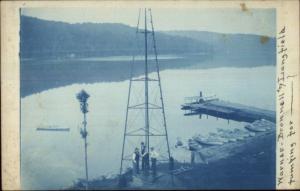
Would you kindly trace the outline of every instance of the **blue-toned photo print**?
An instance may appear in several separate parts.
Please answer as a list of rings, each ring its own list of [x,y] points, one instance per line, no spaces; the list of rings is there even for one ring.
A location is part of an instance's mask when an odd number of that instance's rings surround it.
[[[103,7],[51,7],[20,8],[20,116],[21,188],[27,190],[40,190],[59,189],[63,190],[136,189],[276,189],[276,9],[200,8],[116,7],[115,8]]]

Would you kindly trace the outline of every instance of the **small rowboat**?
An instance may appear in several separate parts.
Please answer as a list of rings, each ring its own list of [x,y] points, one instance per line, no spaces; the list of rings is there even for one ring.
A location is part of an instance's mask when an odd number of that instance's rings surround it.
[[[237,135],[244,136],[242,137],[247,137],[251,136],[251,137],[255,136],[255,133],[242,130],[243,129],[234,129],[233,133]]]
[[[250,131],[255,132],[263,132],[267,131],[267,129],[261,126],[259,126],[251,124],[247,124],[246,126],[245,124],[245,128]]]
[[[209,137],[211,137],[217,139],[222,142],[225,143],[229,142],[229,140],[227,138],[223,137],[218,133],[209,133]]]
[[[221,140],[217,138],[209,137],[211,136],[205,137],[201,135],[197,135],[199,136],[195,136],[193,139],[197,142],[203,145],[213,146],[214,145],[223,145],[224,142]]]
[[[275,123],[269,121],[264,119],[260,119],[262,120],[257,120],[250,124],[248,124],[244,127],[248,130],[254,132],[263,132],[273,129],[275,129],[276,126]]]
[[[218,132],[217,133],[220,137],[225,138],[230,142],[234,142],[238,140],[237,139],[235,135],[230,131],[226,130],[228,131],[221,129],[217,129]]]
[[[193,139],[189,139],[188,143],[189,149],[190,150],[197,150],[202,148],[202,146],[194,140]]]

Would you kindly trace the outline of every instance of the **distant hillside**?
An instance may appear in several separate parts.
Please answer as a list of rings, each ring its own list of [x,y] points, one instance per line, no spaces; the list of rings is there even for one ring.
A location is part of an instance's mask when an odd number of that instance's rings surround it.
[[[100,56],[125,55],[132,55],[132,53],[142,53],[143,47],[143,38],[139,42],[139,52],[135,47],[135,35],[136,29],[132,27],[123,24],[97,23],[70,24],[62,22],[49,21],[25,16],[21,16],[21,57],[25,58],[40,57],[58,57],[75,56],[79,57]],[[274,38],[258,36],[259,35],[237,34],[227,34],[199,31],[169,31],[167,32],[156,32],[157,47],[160,54],[168,54],[207,53],[216,56],[229,56],[248,57],[268,59],[270,58],[275,59],[276,42]]]
[[[169,32],[164,32],[165,34],[177,36],[190,38],[209,45],[209,51],[213,53],[215,56],[219,56],[223,57],[226,56],[233,57],[231,56],[238,57],[242,57],[256,59],[265,59],[270,61],[275,65],[276,53],[276,43],[275,38],[264,36],[255,35],[249,34],[227,34],[211,32],[201,31],[167,31]]]
[[[101,23],[97,24],[93,23],[71,24],[60,22],[48,21],[26,16],[21,16],[21,29],[20,33],[21,37],[21,57],[25,58],[38,57],[62,57],[70,55],[83,57],[94,56],[128,55],[132,55],[133,52],[137,52],[135,44],[135,37],[136,29],[123,24],[119,24]],[[157,32],[156,35],[158,51],[162,54],[195,53],[206,51],[207,46],[205,44],[186,37],[180,37]],[[138,50],[143,50],[143,41],[140,41],[139,47],[142,47]],[[149,47],[153,45],[150,43]]]

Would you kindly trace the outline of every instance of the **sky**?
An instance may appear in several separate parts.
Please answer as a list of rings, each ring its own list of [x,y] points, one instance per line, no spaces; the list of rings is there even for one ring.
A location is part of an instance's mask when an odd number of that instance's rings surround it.
[[[225,33],[230,33],[253,34],[275,37],[276,33],[276,9],[250,9],[246,11],[236,8],[211,9],[191,8],[156,8],[152,10],[153,19],[155,30],[161,31],[176,30],[188,30],[207,31]],[[42,19],[72,23],[82,23],[86,22],[99,23],[122,23],[131,26],[136,26],[140,9],[132,8],[51,8],[23,8],[20,14],[35,17]]]

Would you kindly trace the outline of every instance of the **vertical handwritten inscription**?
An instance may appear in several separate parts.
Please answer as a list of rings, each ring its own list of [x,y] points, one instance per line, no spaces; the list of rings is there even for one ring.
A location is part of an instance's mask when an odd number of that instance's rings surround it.
[[[295,174],[296,164],[296,148],[297,144],[295,140],[296,140],[296,130],[295,126],[293,113],[294,95],[293,96],[294,88],[294,80],[296,79],[297,75],[290,74],[291,70],[286,69],[292,64],[288,64],[288,51],[286,37],[287,39],[287,30],[285,26],[278,33],[277,43],[278,65],[279,70],[277,80],[277,94],[278,108],[277,112],[279,113],[278,117],[277,150],[277,158],[278,162],[277,175],[277,186],[282,186],[286,187],[288,185],[293,186],[297,182]]]
[[[291,87],[290,107],[290,115],[288,127],[288,131],[287,138],[292,140],[290,141],[288,148],[289,148],[288,161],[289,174],[288,179],[288,184],[291,185],[296,184],[295,169],[296,153],[295,155],[296,149],[296,142],[294,141],[296,138],[296,130],[294,122],[293,113],[293,102],[294,104],[293,98],[294,100],[293,93],[293,81],[295,76],[296,78],[296,75],[290,75],[286,78],[289,79]]]
[[[279,104],[279,125],[277,139],[277,145],[279,153],[279,158],[276,159],[279,160],[279,170],[278,168],[279,173],[277,176],[277,186],[278,186],[284,182],[285,172],[285,149],[284,147],[285,133],[284,129],[285,125],[285,86],[286,88],[285,79],[285,68],[287,57],[288,59],[286,44],[286,29],[284,26],[279,33],[279,35],[277,39],[279,60],[278,62],[279,64],[279,72],[277,80],[277,97]]]

